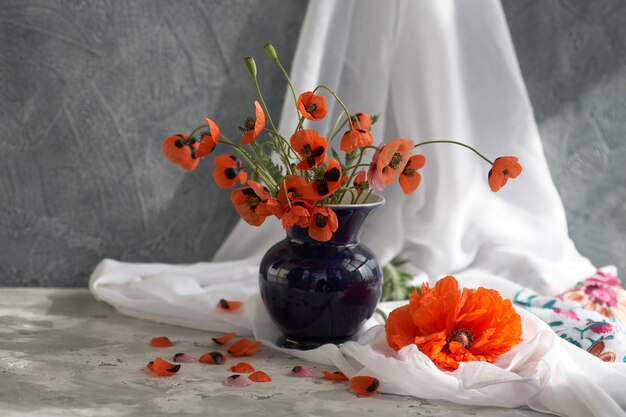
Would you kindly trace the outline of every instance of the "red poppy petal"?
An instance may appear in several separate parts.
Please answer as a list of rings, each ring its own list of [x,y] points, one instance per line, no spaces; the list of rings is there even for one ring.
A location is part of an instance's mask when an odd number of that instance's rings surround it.
[[[209,352],[204,354],[199,357],[198,361],[202,363],[209,364],[221,365],[227,361],[227,357],[220,352]]]
[[[224,385],[234,387],[243,387],[251,385],[253,383],[248,377],[243,375],[236,374],[230,376],[225,380]]]
[[[230,332],[220,337],[211,339],[216,343],[216,344],[221,345],[228,343],[231,340],[235,337],[236,337],[236,333],[234,332]]]
[[[228,353],[234,356],[245,356],[247,351],[255,344],[252,340],[246,338],[242,338],[236,342],[228,349]]]
[[[258,341],[251,346],[251,347],[245,351],[245,356],[251,356],[258,352],[261,348],[262,347],[262,343]]]
[[[232,312],[237,311],[241,307],[243,303],[239,301],[220,299],[220,300],[217,305],[217,309],[224,312]]]
[[[317,378],[317,376],[312,370],[305,366],[301,365],[296,365],[291,371],[291,375],[296,377],[305,378]]]
[[[230,370],[233,372],[238,373],[251,373],[255,372],[255,370],[253,366],[245,362],[240,362],[235,365],[231,366]]]
[[[272,380],[265,372],[261,371],[257,371],[250,374],[248,378],[252,381],[257,382],[271,382]]]
[[[193,363],[197,362],[197,360],[191,356],[187,354],[183,353],[176,353],[173,358],[174,363],[175,362],[184,363]]]
[[[182,365],[176,365],[169,362],[165,361],[158,357],[154,361],[152,365],[152,371],[162,376],[169,376],[173,375],[179,371]]]
[[[359,396],[370,396],[379,389],[379,382],[377,379],[370,376],[357,376],[350,379],[350,387],[353,392]]]
[[[149,343],[151,346],[156,347],[162,348],[169,347],[173,346],[173,344],[170,340],[170,339],[164,336],[160,336],[162,337],[156,337],[151,339]]]
[[[337,381],[348,381],[349,379],[341,372],[340,371],[332,372],[324,370],[322,372],[327,379]]]

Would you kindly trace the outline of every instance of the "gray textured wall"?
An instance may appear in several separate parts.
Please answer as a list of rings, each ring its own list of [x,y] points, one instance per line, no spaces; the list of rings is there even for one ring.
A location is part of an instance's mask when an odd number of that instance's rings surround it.
[[[98,1],[0,0],[0,275],[0,285],[84,286],[95,264],[104,256],[136,261],[191,262],[210,258],[236,220],[227,193],[214,187],[209,163],[190,174],[170,164],[161,156],[161,142],[166,135],[187,130],[202,123],[206,115],[213,115],[226,132],[233,132],[246,116],[253,115],[254,87],[241,59],[246,55],[256,55],[266,94],[274,96],[269,105],[273,114],[279,115],[284,92],[283,78],[262,50],[264,43],[272,42],[290,64],[307,2],[290,0],[170,1],[166,0]]]
[[[104,256],[133,261],[191,262],[209,258],[236,220],[225,192],[213,186],[210,163],[190,174],[168,164],[160,155],[160,142],[168,133],[188,130],[206,115],[211,114],[230,133],[250,111],[254,92],[240,59],[251,54],[257,57],[264,89],[275,98],[270,103],[272,114],[278,115],[284,89],[282,78],[263,56],[262,47],[267,40],[275,44],[289,65],[307,0],[103,1],[0,0],[0,285],[83,286],[96,262]],[[572,234],[580,250],[598,264],[617,263],[626,272],[626,152],[625,145],[626,121],[625,2],[618,1],[504,0],[504,6],[555,179],[567,209]]]
[[[504,0],[503,4],[522,71],[532,103],[552,175],[566,208],[570,233],[580,252],[588,257],[598,266],[614,264],[619,267],[623,282],[626,282],[626,3],[622,0]]]

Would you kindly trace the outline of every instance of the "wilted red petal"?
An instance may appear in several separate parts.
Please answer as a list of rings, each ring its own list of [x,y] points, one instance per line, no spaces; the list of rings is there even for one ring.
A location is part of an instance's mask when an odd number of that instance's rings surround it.
[[[217,309],[221,311],[228,312],[232,312],[236,311],[242,306],[242,302],[230,300],[220,299],[220,300],[217,305]]]
[[[259,341],[258,341],[254,343],[253,344],[250,348],[246,350],[244,355],[241,356],[251,356],[258,352],[261,348],[262,347],[262,343]]]
[[[252,348],[255,343],[251,340],[246,338],[242,338],[236,342],[228,349],[228,353],[234,356],[246,356],[248,350]]]
[[[291,371],[291,375],[296,377],[305,378],[317,378],[317,375],[309,368],[303,365],[296,365]]]
[[[221,345],[228,343],[231,340],[235,337],[236,337],[236,333],[234,332],[230,332],[220,337],[211,339],[216,343],[216,344]]]
[[[162,337],[156,337],[151,339],[149,343],[151,346],[156,347],[162,348],[169,347],[173,346],[173,344],[170,340],[170,339],[164,336],[160,336]]]
[[[230,370],[233,372],[238,373],[250,373],[255,372],[255,370],[253,366],[245,362],[240,362],[235,365],[231,366]]]
[[[184,353],[176,353],[173,358],[174,363],[175,362],[184,363],[193,363],[197,362],[196,359],[189,355]]]
[[[165,361],[158,357],[154,361],[150,362],[148,368],[152,370],[155,373],[162,376],[171,376],[180,371],[181,365],[176,365],[169,362]]]
[[[341,372],[340,371],[332,372],[324,370],[322,372],[327,379],[337,381],[348,381],[349,379]]]
[[[243,375],[236,374],[230,376],[226,379],[224,383],[226,386],[237,387],[243,387],[251,385],[253,382],[247,377]]]
[[[210,352],[203,354],[198,360],[199,362],[207,364],[211,364],[220,365],[226,362],[227,361],[227,357],[220,352]]]
[[[370,396],[379,389],[379,382],[377,379],[370,376],[354,376],[350,381],[350,387],[353,392],[359,396]]]
[[[265,372],[261,371],[257,371],[248,376],[251,381],[258,382],[271,382],[272,380]]]

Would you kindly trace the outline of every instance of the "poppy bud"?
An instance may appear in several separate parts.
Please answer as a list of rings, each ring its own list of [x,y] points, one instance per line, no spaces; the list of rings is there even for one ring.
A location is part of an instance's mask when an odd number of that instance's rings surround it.
[[[278,62],[278,59],[276,51],[273,45],[269,43],[264,46],[264,50],[265,50],[267,54],[273,61]]]
[[[257,69],[256,64],[253,58],[251,57],[246,57],[245,56],[244,61],[248,70],[252,77],[256,79],[257,75]]]

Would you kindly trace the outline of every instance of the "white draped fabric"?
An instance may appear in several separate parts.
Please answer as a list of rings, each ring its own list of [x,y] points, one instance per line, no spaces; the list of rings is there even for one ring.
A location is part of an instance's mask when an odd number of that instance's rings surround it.
[[[336,90],[351,111],[382,115],[371,131],[377,143],[403,137],[418,141],[434,139],[456,139],[476,147],[491,159],[505,155],[518,155],[525,171],[496,194],[490,191],[486,181],[489,165],[464,148],[441,144],[419,148],[426,157],[420,188],[411,196],[405,196],[396,184],[383,191],[387,204],[373,215],[362,238],[384,263],[399,255],[408,260],[412,272],[432,283],[444,274],[453,273],[463,286],[496,288],[508,298],[524,287],[545,294],[557,294],[596,270],[577,250],[569,238],[563,208],[550,176],[501,5],[495,0],[386,0],[311,0],[291,70],[296,91],[307,91],[322,83]],[[385,343],[384,328],[371,318],[357,340],[338,347],[329,344],[308,352],[288,351],[294,356],[335,366],[348,375],[365,374],[379,378],[384,392],[470,404],[509,407],[528,406],[536,410],[566,416],[625,416],[626,363],[605,363],[556,336],[545,323],[523,309],[524,341],[494,363],[465,363],[456,372],[442,372],[412,345],[395,354]],[[94,296],[114,305],[122,313],[150,320],[215,331],[233,330],[252,335],[274,349],[279,333],[261,304],[257,286],[257,265],[265,249],[285,235],[278,222],[270,219],[257,229],[240,222],[211,263],[180,266],[156,264],[128,264],[105,259],[93,273],[90,284]],[[286,93],[280,127],[287,136],[298,121],[290,92]],[[214,309],[220,298],[245,300],[243,311],[225,316]],[[341,108],[329,98],[329,117],[310,126],[327,133]],[[399,303],[384,303],[383,309],[389,311]]]

